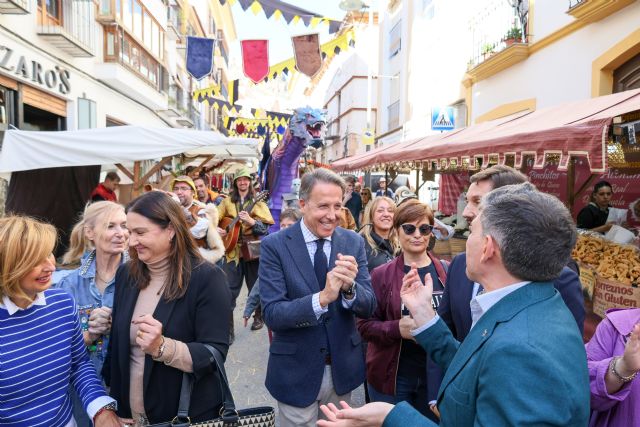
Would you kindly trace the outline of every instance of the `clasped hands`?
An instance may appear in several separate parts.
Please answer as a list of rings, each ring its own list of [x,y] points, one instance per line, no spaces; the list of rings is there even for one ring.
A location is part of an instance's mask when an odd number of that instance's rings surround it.
[[[109,333],[111,328],[111,308],[105,306],[103,307],[99,307],[92,310],[88,322],[88,329],[85,335],[85,344],[90,345],[101,336]]]
[[[340,409],[331,403],[327,405],[321,405],[321,409],[327,419],[318,421],[317,426],[322,427],[358,427],[381,426],[394,406],[383,402],[373,402],[359,408],[352,408],[342,400]],[[404,276],[401,291],[401,298],[406,307],[410,310],[413,318],[405,317],[405,322],[413,322],[413,327],[409,328],[409,325],[404,325],[404,328],[413,329],[423,325],[435,317],[435,312],[432,305],[432,299],[433,285],[431,276],[427,273],[424,286],[419,277],[416,264],[412,264],[409,272]]]
[[[334,268],[327,273],[327,278],[324,289],[320,293],[319,298],[320,306],[325,307],[339,298],[340,292],[349,290],[354,282],[358,272],[358,266],[356,258],[350,255],[345,255],[338,253]]]

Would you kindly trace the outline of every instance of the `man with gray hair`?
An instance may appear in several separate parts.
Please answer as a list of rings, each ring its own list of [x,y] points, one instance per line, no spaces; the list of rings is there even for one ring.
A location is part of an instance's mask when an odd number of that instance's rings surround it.
[[[351,392],[365,381],[365,369],[360,337],[356,329],[354,316],[367,319],[374,311],[376,302],[371,287],[363,238],[354,232],[338,227],[346,185],[343,179],[328,169],[317,169],[302,176],[300,194],[301,220],[288,228],[268,236],[262,241],[259,273],[260,291],[265,323],[275,332],[270,350],[265,386],[278,402],[280,427],[315,426],[320,413],[319,404],[336,404],[341,400],[349,400]]]
[[[472,314],[469,303],[483,288],[483,283],[471,279],[467,274],[467,264],[474,261],[469,253],[462,253],[455,257],[450,264],[445,288],[438,313],[449,327],[458,341],[463,341],[471,329],[472,319]],[[527,177],[516,169],[503,165],[495,165],[478,172],[471,177],[471,183],[467,192],[467,203],[463,215],[470,225],[477,215],[482,197],[491,191],[505,186],[527,182]],[[558,277],[553,278],[554,285],[574,317],[575,323],[582,334],[585,315],[584,302],[581,285],[577,274],[566,266],[559,273]],[[532,237],[524,236],[522,244],[529,244]]]
[[[574,325],[569,311],[551,282],[568,262],[577,234],[572,218],[565,206],[553,196],[539,192],[529,183],[502,187],[491,192],[483,198],[477,215],[470,226],[471,234],[467,242],[467,273],[470,279],[484,284],[484,292],[471,300],[472,320],[471,332],[461,344],[431,306],[432,282],[428,276],[423,287],[414,264],[404,278],[401,293],[402,301],[411,312],[415,325],[412,334],[433,360],[446,370],[438,395],[437,405],[441,414],[440,426],[470,427],[480,425],[586,426],[588,422],[590,407],[589,378],[585,351],[579,331]],[[436,426],[407,403],[403,402],[395,406],[380,402],[356,409],[322,407],[329,419],[341,420],[339,426],[364,425],[407,426]],[[320,427],[338,425],[332,422],[319,422]]]

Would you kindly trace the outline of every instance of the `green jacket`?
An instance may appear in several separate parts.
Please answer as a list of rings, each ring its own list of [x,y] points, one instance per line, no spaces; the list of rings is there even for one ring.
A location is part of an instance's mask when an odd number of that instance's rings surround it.
[[[415,338],[434,361],[446,371],[438,395],[438,407],[441,414],[441,427],[494,426],[586,426],[588,422],[590,398],[588,373],[584,346],[574,319],[551,283],[530,283],[504,297],[483,315],[462,343],[456,341],[442,319]],[[405,402],[397,405],[386,418],[383,427],[418,426],[435,426]]]

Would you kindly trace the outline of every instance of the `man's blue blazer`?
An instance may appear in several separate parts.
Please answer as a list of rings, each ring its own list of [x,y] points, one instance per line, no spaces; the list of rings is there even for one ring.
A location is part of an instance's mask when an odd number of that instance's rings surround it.
[[[332,249],[329,264],[329,271],[334,267],[338,253],[355,256],[358,264],[358,273],[356,279],[356,297],[350,309],[345,309],[341,297],[329,305],[329,311],[317,319],[312,306],[312,295],[320,289],[299,223],[268,236],[262,241],[259,271],[260,293],[265,322],[274,332],[270,353],[265,384],[269,392],[276,400],[292,406],[303,407],[311,405],[317,399],[325,368],[326,355],[330,353],[333,384],[337,394],[345,394],[357,388],[365,380],[365,367],[360,337],[355,327],[355,317],[368,318],[373,313],[376,303],[369,276],[363,238],[352,231],[337,227],[331,238]]]

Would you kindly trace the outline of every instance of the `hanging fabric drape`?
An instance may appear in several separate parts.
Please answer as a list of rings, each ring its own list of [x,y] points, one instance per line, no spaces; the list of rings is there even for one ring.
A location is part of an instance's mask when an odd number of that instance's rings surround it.
[[[243,40],[241,42],[243,63],[243,71],[246,77],[255,83],[259,82],[267,76],[269,72],[268,47],[268,40]]]
[[[198,81],[211,74],[213,67],[213,59],[214,39],[187,36],[186,63],[187,72]]]
[[[294,56],[296,63],[296,69],[307,76],[312,77],[322,68],[322,59],[320,51],[319,34],[315,33],[313,34],[303,35],[292,37],[292,41],[294,52]]]

